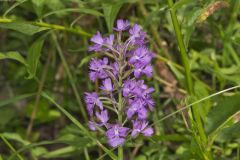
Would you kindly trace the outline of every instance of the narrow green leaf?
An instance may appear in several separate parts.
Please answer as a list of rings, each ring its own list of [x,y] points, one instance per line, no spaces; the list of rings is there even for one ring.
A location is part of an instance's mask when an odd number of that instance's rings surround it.
[[[223,97],[218,101],[216,106],[212,108],[207,116],[206,120],[206,124],[205,129],[207,133],[207,134],[211,134],[214,131],[220,127],[230,118],[239,111],[240,111],[240,93],[238,93],[234,95],[229,97]]]
[[[97,53],[94,54],[92,54],[83,58],[78,66],[78,68],[80,68],[87,63],[93,58],[95,57],[99,57],[101,55]]]
[[[66,155],[68,155],[72,153],[78,149],[72,146],[68,146],[66,147],[60,148],[47,153],[48,154],[44,154],[43,157],[46,158],[57,158],[62,157]]]
[[[36,94],[34,93],[27,93],[29,94],[25,94],[13,97],[14,98],[10,98],[5,100],[1,100],[0,103],[0,108],[4,106],[9,104],[14,103],[20,100],[31,97],[32,96]]]
[[[27,69],[29,74],[30,75],[26,78],[31,79],[35,76],[39,61],[43,45],[44,41],[41,37],[40,39],[33,43],[31,47],[29,49],[27,58],[27,62],[28,66]]]
[[[47,29],[47,28],[35,26],[25,22],[10,22],[8,23],[0,23],[0,27],[2,28],[14,30],[22,33],[28,35],[32,35],[39,32]]]
[[[4,132],[6,133],[2,133],[2,137],[3,136],[9,140],[13,140],[18,142],[24,145],[25,147],[25,145],[29,145],[31,143],[28,141],[23,139],[19,134],[15,133],[10,133]]]
[[[171,9],[175,10],[180,8],[184,5],[185,5],[193,1],[194,0],[180,0],[176,2]]]
[[[103,4],[104,17],[107,24],[107,25],[109,32],[112,32],[115,19],[119,11],[123,4],[124,3],[117,3],[115,4]]]
[[[26,65],[26,61],[25,60],[21,55],[20,53],[12,51],[5,53],[1,53],[0,51],[0,60],[5,59],[12,59],[17,61],[25,65]]]
[[[67,9],[56,10],[48,13],[42,16],[41,19],[49,16],[55,14],[63,13],[72,12],[82,13],[89,14],[96,16],[103,16],[103,14],[97,11],[92,9],[82,8],[65,8]]]

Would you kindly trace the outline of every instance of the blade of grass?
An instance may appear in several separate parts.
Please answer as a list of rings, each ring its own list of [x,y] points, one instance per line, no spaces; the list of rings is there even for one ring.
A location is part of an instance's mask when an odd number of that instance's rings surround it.
[[[15,149],[7,139],[0,133],[0,136],[4,143],[10,148],[12,152],[16,154],[19,160],[24,160],[22,156],[18,153],[17,152]]]
[[[28,125],[26,134],[28,138],[30,138],[33,126],[34,120],[35,119],[39,104],[41,96],[41,93],[43,89],[47,75],[48,71],[48,69],[50,65],[52,54],[50,51],[48,54],[46,65],[45,63],[43,71],[40,81],[39,86],[37,91],[37,95],[36,96],[34,105],[30,120],[29,124]]]
[[[61,48],[58,42],[56,35],[53,32],[52,37],[52,38],[55,44],[57,50],[64,66],[65,70],[67,74],[73,90],[75,96],[78,104],[80,108],[81,113],[86,123],[87,121],[88,123],[88,118],[86,112],[84,108],[84,106],[81,100],[80,95],[78,91],[77,87],[73,79],[73,77],[71,73],[68,65],[65,58]]]
[[[54,101],[54,99],[50,97],[47,93],[43,92],[42,93],[41,95],[52,103],[66,116],[85,134],[85,136],[89,137],[91,139],[97,143],[113,160],[116,160],[117,158],[115,154],[110,150],[108,149],[103,145],[101,143],[97,138],[93,137],[91,133],[89,132],[88,131],[83,125],[68,112],[62,107]]]
[[[6,11],[5,12],[3,15],[3,17],[6,17],[8,13],[18,6],[28,0],[21,0],[23,1],[19,1],[15,3]]]
[[[28,93],[26,94],[25,94],[17,96],[14,97],[9,99],[3,100],[0,101],[0,108],[9,104],[14,103],[21,100],[31,97],[37,94],[35,93]]]
[[[151,125],[152,127],[155,123],[159,123],[169,118],[178,113],[182,112],[182,111],[191,107],[195,105],[211,98],[224,93],[229,91],[232,90],[239,88],[240,88],[240,85],[239,85],[229,88],[226,89],[215,93],[203,98],[188,105],[179,109],[178,110],[167,115],[163,117],[156,122],[155,122],[152,124]]]

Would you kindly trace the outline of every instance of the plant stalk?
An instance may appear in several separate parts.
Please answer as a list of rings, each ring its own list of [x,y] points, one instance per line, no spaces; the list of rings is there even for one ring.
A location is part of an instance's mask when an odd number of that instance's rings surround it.
[[[191,72],[189,62],[187,53],[186,49],[181,32],[180,26],[176,15],[176,10],[172,8],[174,4],[173,1],[174,0],[168,0],[168,5],[170,9],[170,11],[171,17],[175,32],[178,44],[180,50],[180,54],[181,60],[185,70],[185,74],[186,82],[185,84],[189,95],[192,96],[194,96],[194,92],[192,80],[191,76]],[[191,107],[191,111],[199,134],[201,142],[200,143],[202,144],[199,144],[201,151],[202,149],[202,154],[205,159],[212,159],[210,154],[205,148],[207,144],[207,137],[204,131],[203,126],[199,112],[198,107],[193,107],[195,106]]]
[[[122,76],[123,72],[122,74],[123,70],[122,72],[123,68],[121,67],[122,65],[122,58],[124,58],[120,55],[119,59],[119,63],[118,61],[120,67],[118,68],[120,68],[119,71],[119,82],[118,97],[118,120],[121,125],[122,123],[122,107],[123,103],[122,96],[122,80],[123,82]],[[120,146],[118,148],[118,160],[123,160],[123,148],[124,147]]]
[[[76,34],[83,36],[85,36],[89,37],[92,35],[78,28],[66,27],[61,25],[57,25],[43,22],[23,22],[25,23],[40,27],[44,27],[48,29],[51,29],[64,31]],[[1,18],[0,16],[0,23],[12,23],[17,22],[19,21],[15,20],[7,18]]]

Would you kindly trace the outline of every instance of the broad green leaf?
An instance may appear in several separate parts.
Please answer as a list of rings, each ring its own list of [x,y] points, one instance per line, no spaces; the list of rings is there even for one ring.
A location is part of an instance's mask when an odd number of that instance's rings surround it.
[[[235,138],[240,138],[240,122],[238,122],[229,127],[227,127],[223,129],[222,130],[219,134],[216,139],[216,141],[223,142],[225,142]]]
[[[194,85],[194,87],[195,95],[196,99],[201,99],[205,97],[209,96],[208,90],[206,89],[204,84],[202,82],[198,81],[196,81]],[[200,104],[196,104],[199,106],[197,106],[200,113],[200,115],[204,122],[205,122],[206,118],[207,115],[210,109],[211,105],[211,101],[209,99],[207,100],[206,100]]]
[[[113,28],[114,22],[119,11],[122,6],[123,3],[118,3],[114,4],[103,4],[104,17],[107,24],[107,25],[109,32],[112,32]]]
[[[240,111],[240,93],[235,94],[235,95],[227,97],[222,97],[219,101],[215,102],[218,104],[212,108],[207,116],[206,121],[205,129],[207,133],[207,134],[211,134],[214,131],[219,128],[230,118],[239,111]]]
[[[4,107],[6,108],[0,108],[0,128],[3,129],[6,127],[7,127],[8,124],[12,122],[10,121],[15,117],[16,117],[18,113],[17,113],[16,109],[8,107]]]
[[[30,75],[26,78],[31,79],[35,76],[37,69],[41,53],[44,41],[41,37],[39,40],[35,41],[29,49],[28,51],[27,60],[28,67],[27,68],[29,74]]]
[[[20,53],[12,51],[13,52],[1,53],[0,51],[0,60],[5,59],[12,59],[17,61],[25,65],[26,65],[26,61],[25,60],[21,55]]]
[[[47,29],[47,28],[35,26],[29,23],[25,22],[11,22],[7,23],[0,23],[0,26],[1,28],[10,29],[20,32],[27,35],[32,35],[39,32]]]

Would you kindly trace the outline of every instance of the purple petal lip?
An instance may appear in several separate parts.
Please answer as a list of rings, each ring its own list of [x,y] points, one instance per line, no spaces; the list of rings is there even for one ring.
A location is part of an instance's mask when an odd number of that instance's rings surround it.
[[[130,25],[130,24],[128,20],[124,20],[120,19],[118,20],[117,21],[117,27],[113,29],[115,30],[118,31],[123,31],[128,29]]]

